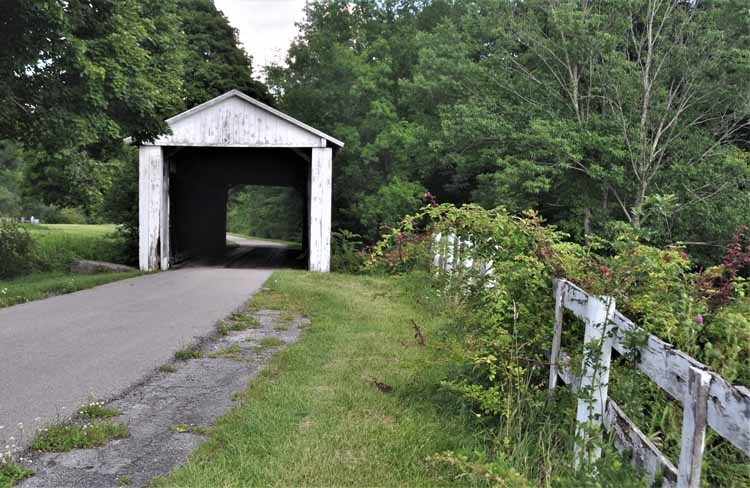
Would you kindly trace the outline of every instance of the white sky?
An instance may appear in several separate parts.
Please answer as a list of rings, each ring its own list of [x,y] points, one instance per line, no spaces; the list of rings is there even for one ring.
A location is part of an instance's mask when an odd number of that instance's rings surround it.
[[[306,0],[214,0],[215,6],[227,16],[231,25],[239,30],[240,40],[246,50],[253,58],[253,70],[256,77],[263,77],[262,67],[271,63],[283,64],[288,48],[298,31],[294,24],[303,20],[303,10]]]

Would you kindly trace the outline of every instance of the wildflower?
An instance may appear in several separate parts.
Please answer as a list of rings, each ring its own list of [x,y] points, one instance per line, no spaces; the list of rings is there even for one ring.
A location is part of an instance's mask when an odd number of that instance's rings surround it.
[[[696,316],[695,321],[696,324],[702,324],[704,323],[704,319],[701,315],[697,315],[699,316]]]

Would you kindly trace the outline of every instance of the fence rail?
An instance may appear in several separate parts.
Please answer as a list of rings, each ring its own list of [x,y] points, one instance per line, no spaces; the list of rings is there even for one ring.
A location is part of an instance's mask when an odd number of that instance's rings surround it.
[[[550,359],[549,389],[555,389],[560,380],[577,391],[582,388],[591,395],[579,399],[576,413],[578,440],[575,448],[577,463],[583,454],[586,432],[582,427],[587,424],[601,425],[614,436],[615,447],[622,452],[630,453],[632,462],[646,472],[652,483],[660,474],[665,487],[698,487],[707,425],[750,458],[750,390],[742,386],[733,385],[698,361],[653,335],[646,333],[646,343],[633,352],[625,341],[629,334],[645,334],[643,330],[617,310],[614,298],[593,296],[566,279],[557,279],[553,281],[555,323]],[[683,406],[680,459],[677,467],[659,450],[608,395],[608,383],[612,349],[621,355],[638,352],[636,368]],[[434,265],[439,271],[451,273],[459,268],[477,269],[484,274],[491,272],[493,263],[477,263],[462,255],[472,244],[453,235],[436,234],[433,241]],[[580,378],[574,374],[570,356],[560,347],[566,309],[585,324],[584,345],[586,350],[595,352],[594,362],[588,357],[583,359]]]

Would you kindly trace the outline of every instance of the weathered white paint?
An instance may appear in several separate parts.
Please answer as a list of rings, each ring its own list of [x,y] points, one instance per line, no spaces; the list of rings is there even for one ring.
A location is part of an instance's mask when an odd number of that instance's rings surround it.
[[[556,388],[557,384],[559,367],[558,367],[562,333],[563,321],[563,296],[566,289],[560,280],[553,280],[554,312],[554,331],[552,344],[551,348],[550,359],[549,389],[552,390]]]
[[[731,384],[718,374],[712,372],[703,364],[655,336],[649,335],[646,346],[639,348],[639,361],[636,367],[645,374],[677,401],[683,402],[688,389],[690,368],[695,368],[708,372],[712,377],[709,392],[709,400],[707,408],[707,422],[710,427],[750,457],[750,390],[744,387]],[[623,355],[629,352],[624,340],[625,334],[630,331],[639,329],[634,323],[617,311],[614,317],[614,322],[616,327],[613,348]]]
[[[705,435],[707,420],[707,407],[708,397],[711,380],[711,375],[692,366],[689,371],[689,382],[684,402],[683,419],[681,434],[681,446],[677,488],[699,488],[702,461],[705,445]]]
[[[604,420],[605,429],[609,432],[614,433],[614,445],[620,452],[627,452],[631,454],[633,464],[646,472],[650,484],[654,482],[658,472],[662,477],[661,488],[670,488],[676,486],[678,474],[677,469],[671,461],[663,455],[660,451],[610,397],[607,404],[607,409]]]
[[[745,387],[730,384],[718,374],[708,371],[706,366],[654,336],[650,334],[646,346],[639,348],[639,369],[684,406],[680,460],[678,469],[653,445],[612,400],[608,400],[604,424],[605,428],[615,434],[615,445],[619,450],[631,453],[633,463],[646,471],[653,483],[657,473],[663,474],[663,487],[691,487],[700,485],[700,466],[704,448],[705,428],[707,424],[748,455],[748,430],[750,426],[750,395]],[[555,280],[555,290],[562,289],[562,305],[580,319],[587,321],[587,303],[594,298],[578,287],[565,280]],[[625,345],[624,337],[627,332],[641,330],[619,312],[614,311],[612,318],[612,347],[622,354],[630,352]],[[559,377],[577,392],[580,381],[569,366],[569,356],[561,349],[557,354],[557,361],[551,367],[551,371],[556,370]]]
[[[712,378],[709,393],[707,412],[708,425],[750,457],[750,390],[742,386],[732,385],[718,374],[708,371]],[[655,336],[649,335],[645,346],[638,349],[638,355],[640,359],[636,367],[677,401],[683,402],[686,395],[690,368],[694,367],[707,372],[708,367]],[[639,327],[621,313],[616,310],[613,317],[614,328],[613,347],[620,355],[631,352],[626,345],[625,336],[632,331],[640,331]],[[582,306],[587,296],[586,292],[568,281],[564,281],[566,292],[564,306],[582,320],[585,312]]]
[[[328,272],[330,268],[330,243],[331,221],[332,177],[332,148],[313,148],[309,185],[309,195],[310,201],[309,210],[310,214],[309,219],[309,267],[310,271]]]
[[[158,269],[160,263],[159,259],[160,253],[160,233],[162,226],[162,210],[164,206],[164,157],[162,148],[157,146],[140,146],[139,151],[139,263],[141,271],[152,271]]]
[[[602,425],[607,400],[612,344],[611,333],[611,319],[615,309],[615,300],[610,297],[597,298],[589,296],[585,304],[586,310],[584,341],[584,357],[582,361],[582,373],[579,389],[590,394],[579,396],[577,405],[576,418],[576,444],[574,450],[576,468],[588,456],[589,430]],[[591,461],[599,458],[601,454],[601,448],[596,446],[590,451]]]
[[[433,266],[436,268],[442,268],[441,264],[442,256],[442,251],[441,247],[442,239],[442,233],[437,233],[432,236],[433,250]]]
[[[161,270],[168,270],[170,266],[170,197],[169,193],[170,179],[169,161],[165,160],[163,166],[163,177],[161,207],[160,234],[160,266]]]
[[[343,148],[342,142],[236,90],[227,93],[167,120],[172,133],[161,137],[152,142],[141,145],[139,159],[139,259],[141,270],[169,269],[170,264],[169,168],[165,161],[161,146],[196,147],[256,147],[289,148],[311,164],[308,195],[310,270],[328,272],[330,267],[330,241],[333,147]]]
[[[234,147],[325,147],[329,144],[342,147],[342,142],[315,129],[236,90],[227,93],[167,120],[172,133],[158,138],[151,144],[169,146]]]

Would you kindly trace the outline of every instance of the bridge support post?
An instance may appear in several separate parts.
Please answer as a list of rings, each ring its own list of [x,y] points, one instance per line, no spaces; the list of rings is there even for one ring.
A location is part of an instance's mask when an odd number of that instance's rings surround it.
[[[308,185],[309,239],[309,271],[328,272],[330,268],[330,243],[331,223],[332,187],[332,166],[333,152],[331,148],[320,147],[312,149],[311,167]]]
[[[169,177],[168,168],[164,160],[163,148],[159,146],[140,146],[139,151],[139,266],[142,271],[154,271],[158,269],[167,269],[169,265],[169,197],[168,183]]]

